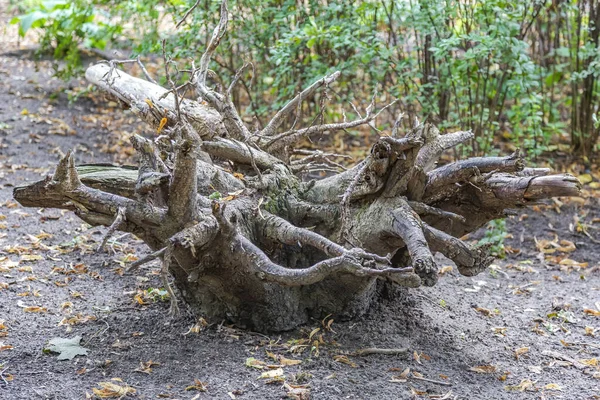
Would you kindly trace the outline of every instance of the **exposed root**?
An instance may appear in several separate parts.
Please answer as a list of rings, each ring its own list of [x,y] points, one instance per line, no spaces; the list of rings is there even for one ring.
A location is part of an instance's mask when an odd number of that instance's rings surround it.
[[[170,313],[179,313],[178,302],[169,279],[170,274],[183,297],[196,311],[260,329],[290,329],[324,312],[352,318],[365,313],[376,296],[376,280],[383,279],[404,287],[433,286],[437,280],[437,267],[432,252],[439,252],[455,262],[461,275],[473,276],[485,270],[493,260],[486,246],[472,247],[458,238],[513,209],[537,203],[552,196],[577,196],[582,185],[571,175],[550,175],[546,168],[526,168],[518,151],[507,157],[471,158],[435,168],[443,152],[474,137],[471,132],[442,133],[432,124],[418,124],[401,138],[398,118],[389,135],[382,132],[367,158],[346,171],[337,161],[338,154],[294,149],[294,144],[303,137],[365,125],[381,132],[372,122],[388,105],[376,113],[373,99],[362,116],[354,106],[358,119],[296,128],[296,122],[283,126],[306,99],[334,82],[340,72],[328,75],[301,91],[272,118],[260,132],[251,133],[233,105],[230,90],[243,79],[242,69],[236,72],[226,91],[207,85],[210,61],[228,27],[227,4],[223,0],[220,21],[197,68],[192,64],[189,81],[177,87],[171,73],[173,62],[165,55],[165,70],[170,89],[160,88],[144,69],[147,80],[135,78],[116,68],[117,62],[89,67],[86,78],[126,102],[138,116],[163,133],[153,140],[134,135],[131,140],[140,157],[139,170],[105,165],[76,166],[71,151],[59,161],[54,175],[28,186],[14,188],[14,198],[24,206],[70,209],[89,224],[109,226],[101,247],[116,230],[134,233],[156,251],[131,264],[127,271],[133,271],[145,263],[162,257],[160,278],[170,297]],[[304,182],[300,178],[311,170],[342,171],[319,181]],[[194,84],[202,102],[183,98],[179,91]]]
[[[101,251],[106,245],[108,241],[115,231],[119,229],[125,221],[125,209],[121,207],[117,210],[117,214],[113,222],[109,227],[102,240],[100,245],[96,251]]]

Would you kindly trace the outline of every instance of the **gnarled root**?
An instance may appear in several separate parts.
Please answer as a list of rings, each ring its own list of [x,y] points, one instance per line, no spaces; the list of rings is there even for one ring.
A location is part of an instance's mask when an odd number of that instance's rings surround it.
[[[507,209],[521,208],[553,196],[577,196],[581,184],[571,175],[550,175],[547,169],[525,168],[519,152],[507,157],[471,158],[435,168],[443,152],[472,138],[471,132],[440,133],[432,124],[419,124],[399,138],[397,126],[377,140],[366,159],[351,168],[318,181],[302,182],[306,168],[341,169],[329,153],[292,150],[303,137],[372,123],[384,108],[374,112],[373,101],[356,120],[300,128],[282,127],[303,100],[334,82],[340,73],[334,73],[316,81],[282,108],[262,130],[253,134],[233,107],[229,90],[221,94],[207,85],[208,64],[227,26],[226,2],[222,3],[222,16],[198,68],[194,69],[188,84],[195,86],[201,98],[197,101],[181,98],[175,87],[169,90],[106,65],[94,65],[85,74],[90,81],[125,101],[140,117],[154,128],[167,120],[164,134],[153,140],[134,135],[132,142],[141,159],[139,169],[102,165],[75,166],[71,152],[60,161],[54,174],[42,181],[14,189],[14,198],[24,206],[66,208],[90,224],[110,226],[106,238],[116,230],[132,232],[150,245],[151,253],[130,267],[131,272],[149,260],[162,258],[161,278],[172,299],[172,311],[177,311],[177,302],[167,274],[171,274],[183,298],[198,312],[231,320],[257,330],[285,330],[306,322],[310,318],[333,312],[338,317],[355,317],[365,312],[375,297],[377,280],[410,287],[435,285],[438,275],[433,253],[438,252],[455,262],[461,275],[472,276],[484,271],[492,260],[485,246],[473,247],[459,239],[463,234],[474,231],[493,219],[503,217]],[[300,154],[306,157],[300,161],[291,157]],[[237,73],[232,86],[241,78]]]

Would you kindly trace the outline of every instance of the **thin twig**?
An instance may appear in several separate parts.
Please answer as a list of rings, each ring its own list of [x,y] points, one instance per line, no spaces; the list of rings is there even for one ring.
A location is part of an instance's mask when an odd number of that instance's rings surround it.
[[[452,386],[452,384],[448,382],[444,382],[422,377],[415,376],[414,374],[408,378],[417,380],[431,383],[444,386]]]
[[[178,29],[180,26],[186,19],[197,6],[199,5],[200,1],[201,0],[197,0],[193,6],[186,11],[186,12],[180,21],[176,24],[175,28]]]
[[[106,245],[108,241],[114,232],[119,229],[126,219],[125,214],[125,208],[119,206],[117,213],[113,222],[109,227],[103,238],[101,243],[97,250],[97,251],[101,251]]]
[[[154,260],[160,257],[165,254],[166,248],[167,247],[165,247],[146,256],[134,262],[127,268],[127,272],[131,272],[135,270],[144,264]]]
[[[407,354],[410,350],[407,348],[366,348],[364,349],[360,349],[351,354],[354,356],[365,356],[374,354],[391,355],[398,355]]]
[[[149,73],[141,61],[139,54],[136,59],[137,61],[138,66],[140,67],[147,80],[155,84],[158,84],[150,75]]]
[[[163,39],[162,43],[163,59],[164,57],[165,69],[166,77],[171,87],[171,91],[173,92],[174,98],[174,103],[177,115],[178,122],[181,122],[181,117],[180,104],[179,95],[177,91],[177,88],[171,77],[169,70],[169,64],[173,61],[167,56],[166,49],[166,41],[167,40]]]

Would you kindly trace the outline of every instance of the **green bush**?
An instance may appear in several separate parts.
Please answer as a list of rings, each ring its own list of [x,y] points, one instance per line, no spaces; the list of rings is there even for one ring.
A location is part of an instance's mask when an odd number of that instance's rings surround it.
[[[121,31],[120,26],[107,23],[110,15],[86,1],[80,0],[71,1],[63,0],[49,0],[29,3],[31,7],[26,14],[13,18],[11,24],[19,23],[19,34],[23,36],[32,29],[39,28],[42,33],[40,43],[42,51],[51,51],[54,58],[66,60],[64,69],[57,69],[57,75],[67,78],[78,72],[80,64],[80,51],[79,47],[104,49],[109,41],[113,40]]]
[[[301,88],[328,72],[338,68],[343,73],[333,93],[337,104],[367,98],[377,87],[381,101],[400,98],[396,108],[378,122],[389,123],[398,112],[404,112],[406,124],[424,116],[448,130],[471,129],[476,134],[471,149],[478,154],[493,153],[498,140],[505,140],[535,156],[550,149],[569,132],[573,149],[587,156],[594,150],[600,129],[593,118],[600,102],[600,53],[599,49],[600,8],[595,0],[493,0],[479,1],[395,0],[334,2],[319,0],[232,0],[229,4],[231,18],[229,31],[218,50],[212,67],[226,80],[248,61],[253,65],[233,94],[236,105],[259,121],[279,107]],[[219,17],[219,1],[203,0],[177,31],[173,27],[195,0],[172,0],[165,2],[154,0],[93,0],[87,3],[76,1],[34,2],[24,6],[26,14],[17,18],[23,35],[30,28],[42,29],[42,49],[53,49],[55,57],[66,58],[65,77],[76,69],[80,46],[101,48],[117,39],[133,55],[161,54],[161,39],[166,39],[168,53],[185,63],[198,59]],[[307,104],[306,115],[319,111],[325,103],[317,100]],[[332,119],[341,117],[340,109],[326,109]]]

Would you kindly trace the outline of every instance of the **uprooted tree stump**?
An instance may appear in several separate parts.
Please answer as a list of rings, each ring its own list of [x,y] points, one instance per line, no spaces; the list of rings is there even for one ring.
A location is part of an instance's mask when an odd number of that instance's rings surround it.
[[[359,120],[281,129],[305,99],[340,76],[337,72],[315,82],[285,105],[261,131],[251,132],[234,107],[229,94],[242,73],[235,75],[228,89],[220,92],[207,86],[208,64],[227,26],[227,8],[223,2],[221,18],[198,68],[193,67],[187,87],[193,84],[200,98],[196,101],[181,97],[170,76],[171,90],[160,87],[148,76],[148,80],[137,79],[116,68],[116,62],[91,66],[85,74],[88,80],[128,104],[134,112],[156,129],[159,125],[164,133],[153,140],[134,135],[131,140],[140,158],[139,170],[100,165],[76,166],[70,152],[60,161],[54,174],[39,182],[14,189],[14,198],[24,206],[70,209],[88,224],[109,226],[105,239],[116,230],[131,232],[146,242],[153,252],[132,265],[131,270],[152,259],[162,259],[162,278],[171,295],[173,312],[178,306],[168,280],[169,272],[184,299],[199,314],[224,318],[255,330],[286,330],[306,322],[309,318],[332,314],[339,318],[360,316],[376,298],[378,280],[406,287],[431,286],[437,282],[437,267],[432,253],[439,252],[456,263],[459,273],[470,277],[483,271],[493,261],[485,246],[473,247],[458,238],[492,220],[504,217],[507,209],[520,208],[550,197],[579,195],[580,183],[570,175],[550,175],[548,169],[526,168],[518,153],[504,157],[471,158],[435,168],[443,151],[473,138],[470,132],[441,133],[434,125],[420,123],[400,138],[397,123],[389,134],[382,135],[362,162],[350,169],[319,180],[303,181],[306,171],[338,167],[331,155],[320,151],[299,150],[294,147],[302,138],[371,123],[378,114],[371,103]]]

